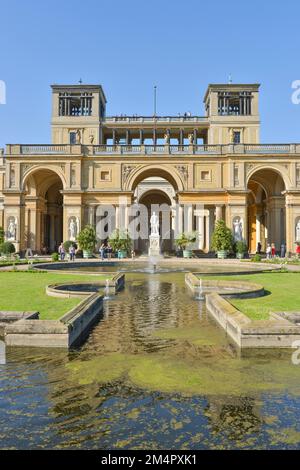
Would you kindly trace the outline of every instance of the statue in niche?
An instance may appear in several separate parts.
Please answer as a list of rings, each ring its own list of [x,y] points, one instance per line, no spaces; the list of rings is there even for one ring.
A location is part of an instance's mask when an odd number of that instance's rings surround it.
[[[76,144],[80,144],[81,142],[81,133],[79,129],[76,131]]]
[[[188,135],[189,144],[192,145],[194,141],[194,136],[192,133]]]
[[[15,185],[15,170],[13,169],[11,169],[10,176],[10,187],[14,187]]]
[[[167,132],[164,136],[164,138],[165,144],[169,144],[170,142],[170,134],[168,133]]]
[[[94,142],[94,135],[90,135],[89,138],[91,146]]]
[[[11,216],[8,220],[7,238],[9,240],[16,240],[16,230],[17,226],[15,217]]]
[[[71,186],[75,186],[76,184],[76,173],[75,169],[72,169],[71,174]]]
[[[79,232],[79,221],[78,217],[71,217],[69,220],[69,237],[70,241],[76,241],[77,236]]]
[[[243,225],[242,221],[240,217],[236,217],[233,221],[233,228],[234,240],[237,241],[242,241],[243,239]]]
[[[153,212],[150,219],[151,230],[151,234],[149,235],[159,235],[159,219],[155,212]]]
[[[300,242],[300,219],[299,219],[296,225],[296,241],[299,242]]]

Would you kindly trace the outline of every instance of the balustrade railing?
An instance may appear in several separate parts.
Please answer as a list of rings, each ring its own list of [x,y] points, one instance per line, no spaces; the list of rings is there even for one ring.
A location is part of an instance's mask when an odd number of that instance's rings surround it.
[[[103,122],[106,123],[137,123],[170,122],[168,123],[177,122],[193,122],[191,123],[205,122],[208,120],[207,117],[197,116],[190,116],[185,116],[108,116],[103,119]]]
[[[300,154],[300,144],[245,144],[213,145],[204,144],[202,145],[172,145],[168,144],[154,145],[83,145],[79,144],[73,145],[52,145],[48,144],[44,145],[38,144],[15,145],[7,144],[5,155],[22,155],[26,156],[35,155],[81,155],[85,156],[94,155],[139,155],[155,155],[160,154],[179,155],[216,155],[239,154],[266,154],[270,155],[287,154]]]
[[[38,154],[36,155],[45,154],[66,154],[67,152],[67,145],[21,145],[20,148],[20,153],[22,154],[29,155]]]

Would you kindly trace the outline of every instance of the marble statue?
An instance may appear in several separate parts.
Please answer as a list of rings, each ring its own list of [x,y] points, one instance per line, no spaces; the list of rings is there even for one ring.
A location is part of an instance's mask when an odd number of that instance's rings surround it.
[[[7,235],[8,240],[15,240],[16,238],[16,222],[14,217],[10,217],[9,219]]]
[[[240,217],[236,217],[233,221],[233,226],[234,240],[237,241],[242,241],[243,239],[243,226],[242,221]]]
[[[299,219],[296,225],[296,240],[297,242],[299,241],[300,243],[300,219]]]
[[[73,216],[70,220],[69,225],[69,231],[70,237],[69,237],[71,241],[75,241],[79,230],[79,221],[77,217],[76,220]]]
[[[155,212],[153,212],[150,219],[151,231],[151,235],[159,235],[159,219]]]

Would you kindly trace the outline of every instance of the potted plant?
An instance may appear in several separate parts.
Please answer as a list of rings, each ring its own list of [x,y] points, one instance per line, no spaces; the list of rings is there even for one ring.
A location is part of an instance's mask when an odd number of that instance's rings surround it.
[[[3,242],[0,246],[0,253],[4,255],[12,255],[16,251],[13,243],[6,241],[8,242]]]
[[[96,233],[94,227],[87,225],[82,229],[78,235],[77,239],[80,247],[83,251],[83,257],[86,258],[91,258],[93,257],[93,253],[97,240]]]
[[[111,246],[113,251],[117,252],[119,260],[120,259],[127,257],[128,253],[131,249],[132,244],[132,240],[130,236],[129,231],[124,229],[115,229],[111,234],[109,238],[109,243]]]
[[[233,243],[233,237],[231,229],[227,227],[224,220],[220,220],[216,222],[215,229],[212,236],[212,247],[217,253],[217,257],[220,259],[224,259],[228,257],[228,252],[232,249]]]
[[[243,241],[237,241],[236,244],[236,257],[239,259],[243,259],[246,252],[247,252],[248,248],[247,244]]]
[[[175,240],[175,243],[180,250],[182,250],[183,256],[185,258],[192,258],[193,253],[191,249],[187,249],[192,244],[196,242],[197,237],[197,233],[195,232],[188,233],[182,232],[183,233],[179,234]]]

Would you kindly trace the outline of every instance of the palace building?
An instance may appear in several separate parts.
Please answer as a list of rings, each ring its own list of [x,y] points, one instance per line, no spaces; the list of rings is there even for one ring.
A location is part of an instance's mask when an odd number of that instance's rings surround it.
[[[300,144],[260,144],[259,84],[209,84],[204,97],[204,117],[187,114],[174,116],[129,116],[125,115],[107,116],[105,95],[101,85],[52,85],[52,144],[9,144],[0,153],[0,225],[4,228],[7,240],[11,240],[20,252],[30,247],[38,252],[46,248],[53,252],[62,240],[70,240],[70,226],[73,235],[87,224],[97,225],[98,208],[111,205],[115,208],[114,227],[127,227],[130,219],[129,207],[135,202],[149,207],[153,204],[162,204],[170,210],[171,234],[163,249],[172,250],[175,231],[195,230],[199,232],[199,250],[207,254],[211,248],[211,238],[215,221],[222,218],[232,229],[238,224],[251,252],[255,252],[258,241],[264,250],[267,243],[275,243],[278,250],[282,243],[286,244],[288,252],[295,252],[295,242],[300,238]],[[143,252],[147,248],[145,241],[138,241],[136,248]],[[196,210],[199,205],[203,210]]]

